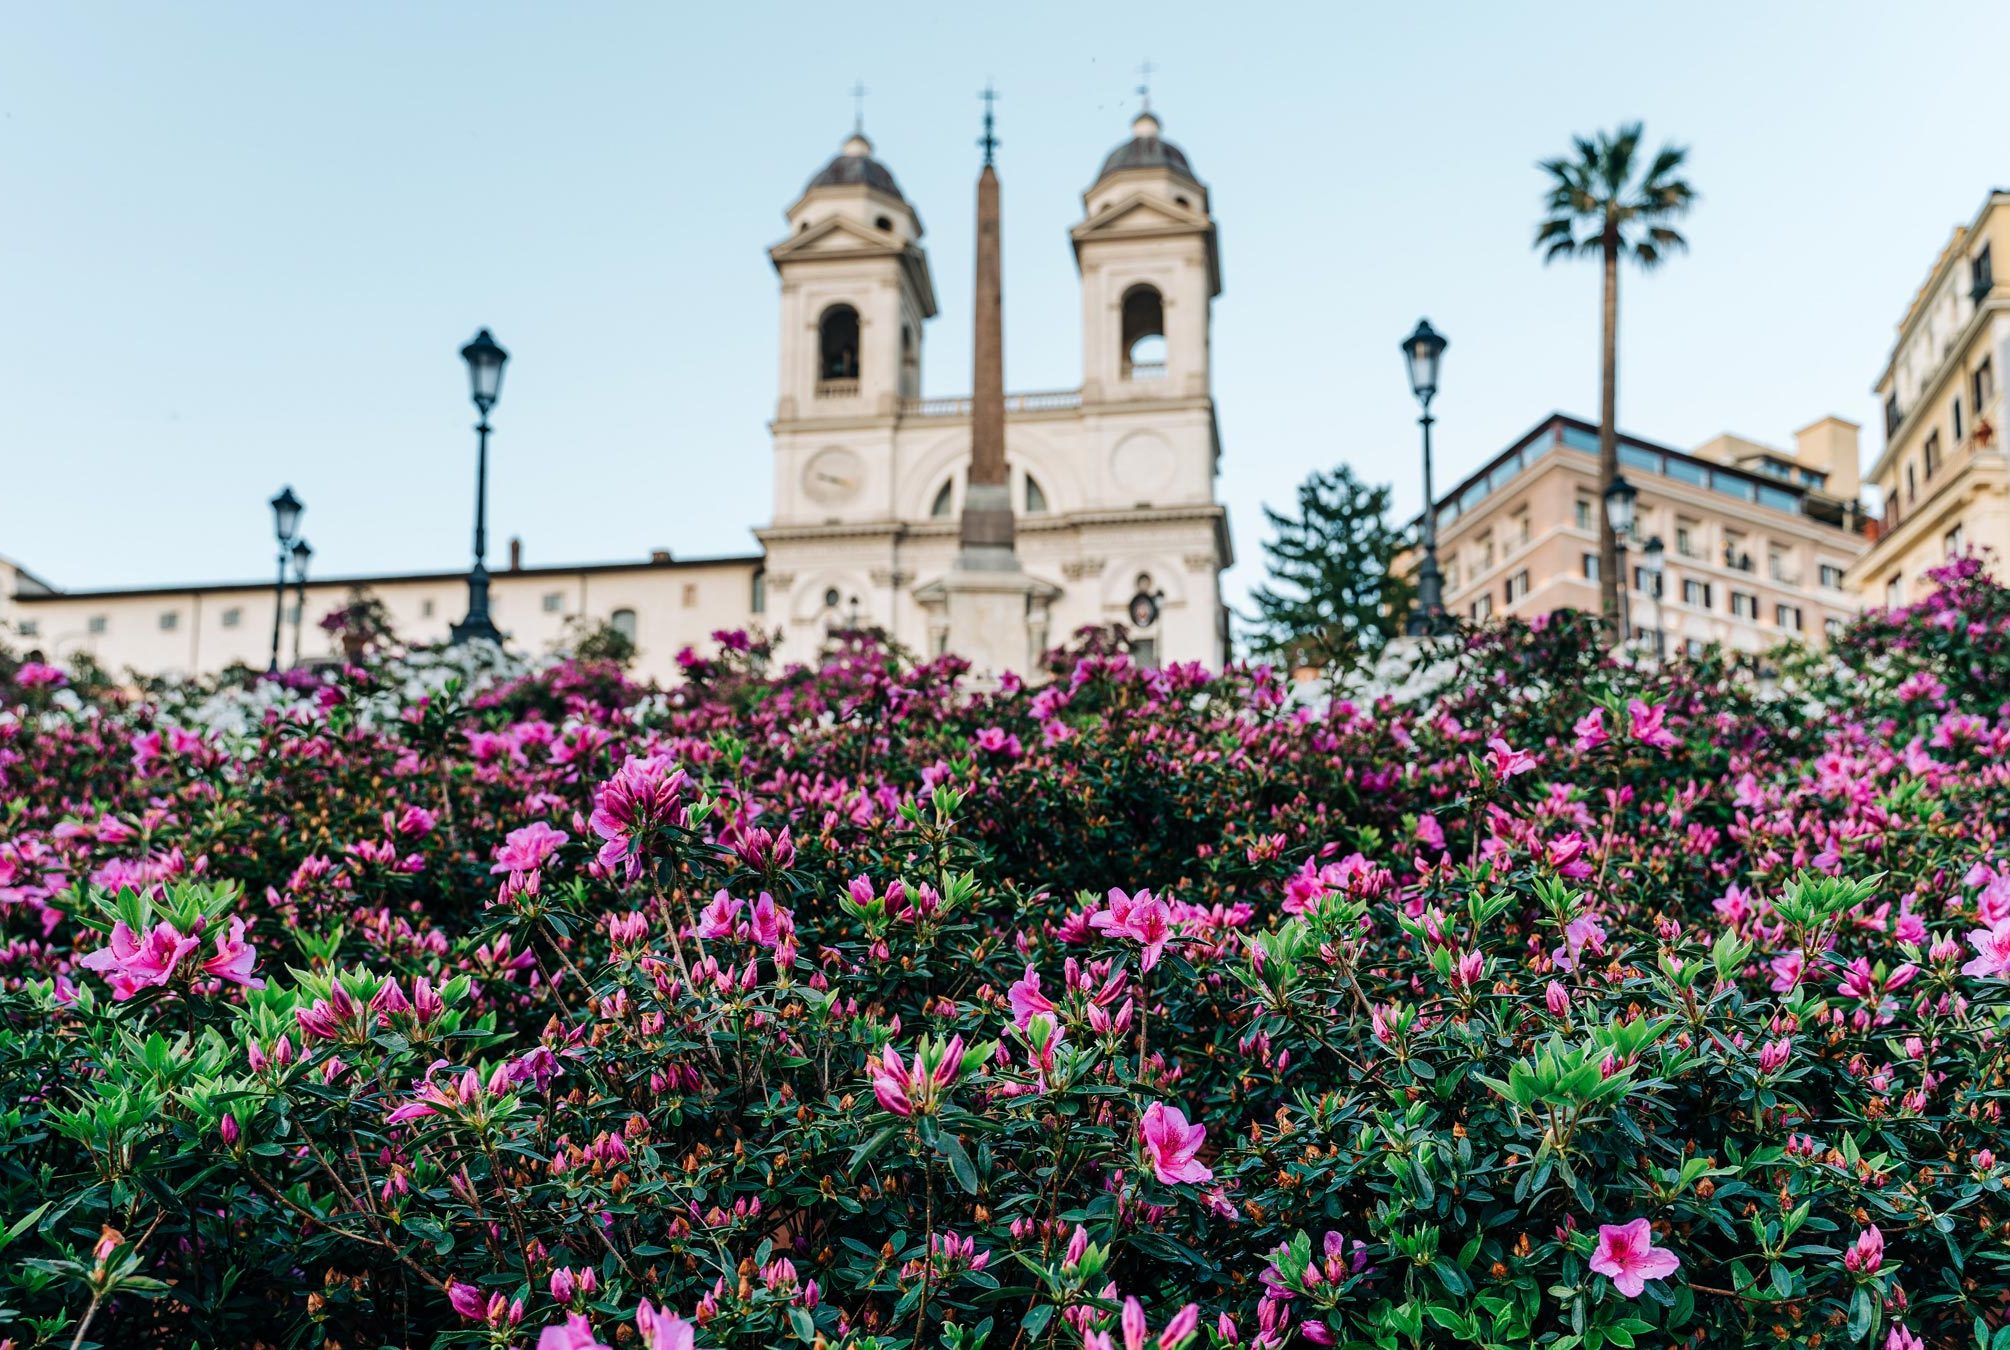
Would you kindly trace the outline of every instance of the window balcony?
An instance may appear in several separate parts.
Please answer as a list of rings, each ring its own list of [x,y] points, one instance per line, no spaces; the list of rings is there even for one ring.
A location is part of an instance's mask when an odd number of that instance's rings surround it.
[[[856,378],[848,379],[826,379],[817,381],[814,392],[817,399],[847,399],[859,397],[860,381]]]
[[[1122,375],[1125,380],[1141,382],[1162,380],[1166,378],[1167,368],[1163,361],[1139,361],[1135,362],[1126,360],[1123,364]]]

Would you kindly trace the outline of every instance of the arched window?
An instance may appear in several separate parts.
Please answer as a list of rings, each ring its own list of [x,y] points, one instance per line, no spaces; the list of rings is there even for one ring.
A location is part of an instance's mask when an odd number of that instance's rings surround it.
[[[1037,480],[1029,474],[1025,478],[1025,509],[1029,514],[1044,513],[1050,509],[1046,495]]]
[[[1122,331],[1121,339],[1122,373],[1125,379],[1163,379],[1166,367],[1166,352],[1162,296],[1153,286],[1141,284],[1133,287],[1124,294],[1121,307]]]
[[[847,382],[855,383],[859,377],[859,315],[850,305],[838,304],[824,311],[819,323],[820,337],[819,381],[824,383]],[[855,386],[843,393],[856,394]]]
[[[766,581],[764,568],[756,568],[752,574],[750,586],[750,612],[754,614],[764,614],[766,605]]]
[[[628,608],[614,610],[610,616],[610,626],[618,633],[632,642],[635,640],[637,628],[637,616],[635,610]]]
[[[952,514],[954,478],[944,482],[932,502],[929,512],[930,518],[946,518]]]

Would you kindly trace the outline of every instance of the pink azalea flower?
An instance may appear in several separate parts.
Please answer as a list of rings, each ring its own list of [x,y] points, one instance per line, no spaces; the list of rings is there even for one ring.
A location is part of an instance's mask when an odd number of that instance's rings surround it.
[[[1633,1299],[1641,1296],[1646,1281],[1664,1279],[1678,1271],[1680,1263],[1674,1252],[1653,1245],[1651,1228],[1648,1219],[1641,1218],[1624,1225],[1600,1225],[1597,1245],[1589,1263],[1591,1271],[1608,1276],[1621,1294]]]
[[[178,963],[201,945],[198,938],[185,936],[164,920],[142,938],[121,920],[114,925],[109,946],[86,955],[79,963],[104,975],[111,985],[115,1001],[126,1001],[145,988],[165,985],[171,978]]]
[[[727,938],[733,935],[737,916],[744,906],[744,901],[731,896],[721,888],[700,914],[698,932],[700,938],[711,939]]]
[[[691,1324],[666,1309],[656,1309],[645,1298],[638,1306],[635,1325],[642,1336],[641,1350],[695,1350],[695,1332]]]
[[[1145,889],[1133,896],[1113,888],[1108,895],[1108,907],[1093,914],[1088,920],[1090,927],[1117,937],[1128,937],[1143,944],[1141,967],[1146,972],[1154,968],[1171,936],[1170,912],[1164,903]]]
[[[1015,1025],[1024,1030],[1034,1015],[1055,1016],[1055,1005],[1040,992],[1041,981],[1034,966],[1029,964],[1020,980],[1008,988],[1008,995]]]
[[[1851,1247],[1845,1251],[1843,1265],[1852,1273],[1871,1274],[1882,1268],[1885,1246],[1880,1229],[1872,1224],[1861,1232]]]
[[[1203,1125],[1189,1123],[1179,1108],[1156,1102],[1147,1108],[1139,1122],[1139,1136],[1145,1147],[1154,1171],[1160,1181],[1169,1184],[1191,1184],[1209,1181],[1213,1176],[1212,1170],[1199,1162],[1196,1156],[1204,1141],[1205,1129]]]
[[[245,923],[241,917],[233,917],[226,932],[219,933],[216,942],[216,954],[203,962],[202,969],[216,978],[253,989],[264,988],[264,982],[252,975],[256,957],[254,948],[244,940]]]
[[[1532,771],[1537,767],[1537,759],[1528,752],[1514,749],[1503,737],[1495,736],[1490,739],[1486,763],[1496,778],[1504,782],[1518,775]]]
[[[1629,733],[1633,739],[1659,749],[1670,749],[1679,744],[1679,739],[1664,726],[1665,710],[1662,706],[1648,704],[1638,698],[1628,701]]]
[[[1961,968],[1963,974],[1986,978],[2010,978],[2010,919],[1986,929],[1972,930],[1968,935],[1968,940],[1978,954]]]
[[[1575,749],[1579,752],[1588,752],[1607,742],[1609,735],[1604,725],[1604,708],[1594,708],[1574,722]]]
[[[522,874],[538,870],[571,836],[540,820],[509,832],[503,845],[496,849],[491,874],[515,873]]]
[[[537,1350],[611,1350],[595,1336],[590,1320],[581,1314],[568,1312],[564,1322],[543,1328],[537,1344]]]

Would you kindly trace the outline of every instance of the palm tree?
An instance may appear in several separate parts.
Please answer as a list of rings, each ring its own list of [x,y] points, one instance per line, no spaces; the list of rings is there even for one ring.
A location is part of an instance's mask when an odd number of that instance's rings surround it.
[[[1666,144],[1636,178],[1643,127],[1638,122],[1621,127],[1616,134],[1574,138],[1575,157],[1544,160],[1539,166],[1550,178],[1546,210],[1533,241],[1546,263],[1562,258],[1596,255],[1603,263],[1603,316],[1600,429],[1601,531],[1600,566],[1601,610],[1608,624],[1619,622],[1618,544],[1603,503],[1603,492],[1617,477],[1616,404],[1618,285],[1620,259],[1628,256],[1644,270],[1652,270],[1672,253],[1686,248],[1686,240],[1669,223],[1687,212],[1697,195],[1679,174],[1687,155],[1686,148]]]

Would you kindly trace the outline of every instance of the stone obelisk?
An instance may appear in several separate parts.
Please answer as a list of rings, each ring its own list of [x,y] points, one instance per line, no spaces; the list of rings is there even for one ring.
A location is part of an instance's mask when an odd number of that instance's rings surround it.
[[[1000,187],[994,161],[997,141],[993,133],[992,90],[985,90],[984,158],[977,191],[974,363],[971,417],[971,454],[956,564],[945,581],[949,650],[968,659],[980,684],[1010,671],[1026,675],[1035,665],[1031,612],[1036,594],[1047,589],[1024,574],[1015,551],[1015,525],[1005,453],[1005,408],[1002,337],[1002,268],[1000,238]]]

